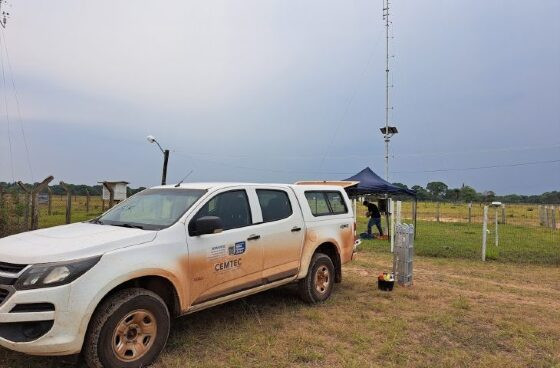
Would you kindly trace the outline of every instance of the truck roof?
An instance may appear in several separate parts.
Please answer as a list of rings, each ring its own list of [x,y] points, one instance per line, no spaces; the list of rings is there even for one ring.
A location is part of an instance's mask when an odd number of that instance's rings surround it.
[[[335,185],[313,184],[306,185],[298,184],[274,183],[261,183],[239,182],[192,182],[190,183],[183,183],[177,188],[175,184],[163,185],[152,187],[152,189],[162,189],[160,188],[173,189],[178,188],[187,189],[219,189],[237,186],[264,186],[292,188],[298,190],[335,190],[339,191],[342,187]]]

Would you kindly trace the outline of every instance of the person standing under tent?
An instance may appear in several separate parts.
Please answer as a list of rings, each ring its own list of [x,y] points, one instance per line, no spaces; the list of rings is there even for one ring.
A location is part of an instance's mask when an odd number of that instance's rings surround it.
[[[366,200],[362,204],[368,208],[367,216],[370,217],[369,222],[368,220],[367,231],[368,235],[372,235],[372,228],[375,224],[377,228],[381,237],[383,236],[383,230],[381,226],[381,215],[377,205]]]

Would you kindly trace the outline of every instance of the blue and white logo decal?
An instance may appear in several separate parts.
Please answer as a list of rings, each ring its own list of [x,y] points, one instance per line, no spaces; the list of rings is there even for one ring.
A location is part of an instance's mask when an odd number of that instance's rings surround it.
[[[239,255],[244,253],[246,249],[246,245],[245,241],[241,241],[243,242],[238,242],[234,244],[235,245],[229,247],[228,251],[229,255]]]

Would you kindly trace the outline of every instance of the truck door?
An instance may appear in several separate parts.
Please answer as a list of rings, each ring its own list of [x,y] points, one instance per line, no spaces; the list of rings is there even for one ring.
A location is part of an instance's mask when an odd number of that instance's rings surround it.
[[[219,233],[195,236],[189,231],[187,242],[189,250],[190,300],[193,305],[231,294],[241,290],[257,286],[263,282],[261,277],[263,256],[262,241],[253,224],[252,208],[245,188],[221,191],[207,201],[190,220],[188,224],[203,216],[218,216],[223,222],[223,231]]]
[[[261,236],[263,251],[263,276],[264,282],[272,282],[295,275],[299,270],[305,231],[302,213],[295,195],[291,189],[279,187],[256,187],[255,191],[259,206],[262,223],[255,226],[256,230]]]

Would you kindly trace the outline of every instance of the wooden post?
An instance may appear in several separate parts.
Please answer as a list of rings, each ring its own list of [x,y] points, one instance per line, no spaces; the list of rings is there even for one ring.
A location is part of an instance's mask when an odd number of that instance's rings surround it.
[[[471,201],[468,205],[468,223],[472,223],[472,203]]]
[[[506,213],[505,204],[502,204],[501,207],[501,212],[502,224],[506,224]]]
[[[544,209],[543,223],[545,227],[549,227],[548,214],[548,206],[544,206],[543,205]]]
[[[86,188],[86,213],[89,213],[90,209],[90,195],[88,190]]]
[[[440,222],[440,202],[438,202],[440,201],[436,202],[436,218],[437,222]]]
[[[114,188],[107,182],[103,182],[103,186],[108,190],[109,194],[109,209],[113,207],[114,203]]]
[[[31,230],[36,230],[38,227],[39,210],[38,201],[38,195],[54,178],[53,176],[49,176],[40,183],[31,189],[27,189],[21,181],[18,181],[17,184],[28,194],[29,200],[31,219],[30,223],[27,223],[28,219],[26,216],[26,223],[30,231]]]
[[[66,224],[70,224],[71,223],[71,219],[72,199],[72,193],[70,188],[68,185],[61,181],[60,186],[65,190],[67,198],[66,201]]]
[[[52,196],[53,196],[51,188],[47,186],[48,194],[48,212],[47,212],[49,216],[52,215]]]
[[[483,217],[482,238],[482,261],[485,261],[486,256],[486,252],[487,232],[488,210],[488,206],[485,206],[483,212]]]

